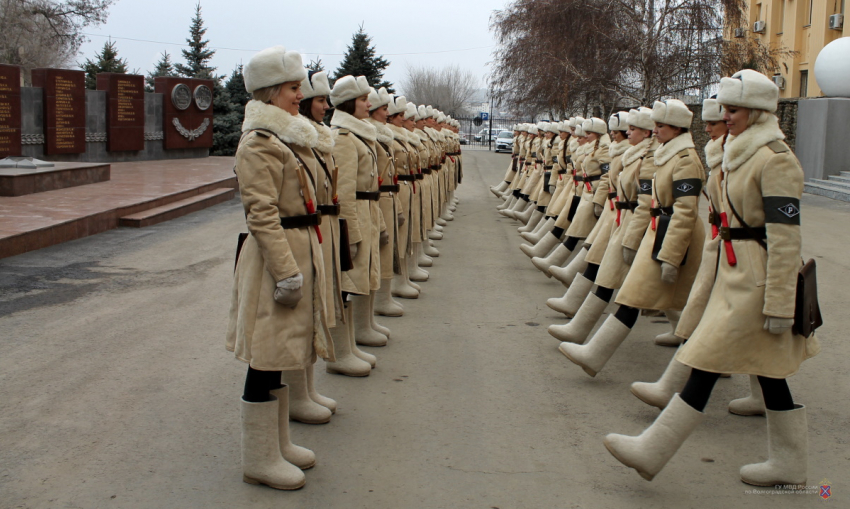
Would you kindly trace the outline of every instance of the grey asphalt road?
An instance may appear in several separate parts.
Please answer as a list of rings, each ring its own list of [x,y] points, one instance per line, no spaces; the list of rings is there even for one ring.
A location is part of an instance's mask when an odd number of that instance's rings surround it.
[[[557,281],[545,278],[518,249],[517,223],[498,215],[488,186],[500,181],[509,156],[469,150],[456,220],[449,225],[421,299],[405,302],[406,316],[379,320],[393,330],[389,347],[374,349],[379,365],[369,378],[353,379],[317,372],[317,387],[339,401],[339,412],[328,425],[291,424],[294,441],[317,452],[318,465],[307,473],[307,486],[298,492],[282,492],[241,482],[239,439],[239,401],[246,367],[223,349],[236,235],[245,225],[238,199],[151,228],[117,230],[0,261],[0,508],[231,508],[238,507],[357,508],[591,508],[814,507],[822,503],[816,491],[799,494],[754,493],[738,479],[739,466],[766,458],[765,418],[731,416],[725,409],[729,400],[747,394],[746,376],[720,380],[707,410],[706,419],[654,482],[647,482],[609,456],[601,441],[608,432],[638,434],[659,412],[635,399],[627,389],[634,380],[654,381],[674,352],[654,345],[651,338],[668,327],[664,320],[643,318],[606,368],[593,380],[559,354],[545,327],[564,321],[544,301],[565,291]],[[807,405],[809,418],[809,485],[831,483],[833,506],[850,506],[848,346],[850,261],[847,255],[850,205],[808,195],[803,199],[805,254],[819,261],[820,297],[827,322],[819,334],[824,351],[789,381],[796,400]]]

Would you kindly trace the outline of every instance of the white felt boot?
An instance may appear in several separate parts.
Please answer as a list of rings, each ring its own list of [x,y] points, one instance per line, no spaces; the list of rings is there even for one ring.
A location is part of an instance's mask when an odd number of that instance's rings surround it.
[[[378,347],[386,346],[388,338],[384,335],[372,328],[371,317],[372,319],[372,310],[370,304],[371,296],[352,295],[351,300],[351,304],[353,308],[354,338],[356,344],[365,346]]]
[[[691,373],[691,368],[677,361],[674,354],[661,377],[658,381],[653,383],[635,382],[631,384],[630,390],[636,397],[649,405],[662,409],[666,408],[674,394],[681,392]]]
[[[377,357],[372,354],[362,351],[357,345],[355,338],[355,322],[354,318],[353,305],[349,305],[352,309],[351,319],[346,323],[348,323],[350,342],[350,347],[352,352],[355,356],[369,364],[372,369],[376,368]]]
[[[574,281],[576,275],[585,271],[587,267],[586,257],[587,253],[587,249],[583,247],[582,248],[565,267],[555,266],[550,267],[548,271],[548,275],[555,278],[567,287]]]
[[[555,225],[555,219],[549,216],[536,232],[530,233],[522,233],[522,238],[529,242],[533,245],[540,241],[543,237],[554,229]]]
[[[671,310],[666,310],[665,313],[671,325],[671,331],[656,336],[655,343],[660,346],[664,346],[677,347],[682,344],[682,338],[676,337],[675,332],[681,315],[681,311]]]
[[[289,386],[289,418],[296,421],[308,424],[323,424],[329,422],[332,414],[329,409],[315,402],[310,396],[307,389],[307,385],[306,370],[282,371],[282,377],[283,383]]]
[[[609,433],[604,440],[604,445],[615,458],[625,465],[636,470],[645,479],[651,481],[674,455],[688,437],[704,418],[705,414],[691,407],[676,394],[651,426],[635,437]]]
[[[353,341],[351,337],[351,322],[353,319],[352,304],[348,303],[347,307],[344,310],[346,323],[337,322],[337,326],[331,329],[331,336],[334,346],[336,361],[326,363],[326,372],[334,374],[357,377],[368,376],[371,372],[371,368],[370,363],[356,355],[352,349]]]
[[[440,252],[434,246],[432,242],[427,241],[423,243],[423,250],[424,254],[431,258],[435,258],[440,256]]]
[[[591,292],[586,298],[573,319],[568,323],[564,325],[549,325],[548,330],[549,334],[563,342],[575,343],[580,345],[584,343],[606,308],[608,303]]]
[[[391,285],[391,291],[393,296],[406,299],[418,299],[420,292],[419,290],[412,286],[409,277],[408,258],[404,259],[400,259],[399,264],[400,274],[394,274]]]
[[[423,243],[415,243],[415,258],[419,267],[431,267],[433,264],[433,259],[425,254],[424,249]]]
[[[336,401],[328,397],[319,394],[315,387],[314,370],[314,364],[312,363],[306,368],[307,386],[308,394],[313,401],[329,409],[333,415],[336,413],[337,405]]]
[[[744,416],[756,416],[765,415],[765,405],[761,386],[758,381],[758,377],[754,375],[749,376],[751,392],[750,396],[743,398],[736,399],[730,402],[728,406],[728,411],[733,414]]]
[[[435,225],[433,230],[439,232],[439,233],[443,233],[444,229],[443,226],[441,226],[437,224],[438,225]]]
[[[382,316],[397,317],[403,316],[404,312],[404,308],[402,304],[392,298],[391,289],[393,279],[382,279],[380,288],[375,292],[374,309],[375,313]]]
[[[559,239],[550,233],[544,236],[539,242],[534,245],[524,244],[520,246],[521,251],[531,258],[538,257],[544,257],[547,255],[560,243]]]
[[[563,341],[559,347],[559,351],[565,355],[569,360],[578,365],[593,378],[604,366],[632,330],[613,315],[609,315],[603,324],[586,345],[579,345]]]
[[[508,188],[509,184],[510,183],[506,181],[502,181],[502,182],[495,186],[491,186],[490,189],[493,194],[497,196],[499,196]]]
[[[289,417],[287,408],[289,407],[289,387],[285,386],[281,388],[269,392],[278,399],[278,420],[280,452],[284,459],[289,462],[304,470],[311,468],[315,466],[316,460],[315,454],[311,450],[292,444],[290,438]]]
[[[519,233],[524,233],[536,230],[539,226],[540,222],[544,220],[544,212],[539,211],[537,207],[535,207],[530,217],[525,226],[520,227],[517,229]]]
[[[446,220],[442,219],[441,217],[437,217],[435,220],[435,226],[441,226],[439,227],[447,226],[447,224]]]
[[[448,206],[447,204],[443,204],[442,209],[443,211],[440,217],[442,219],[445,221],[453,221],[454,217],[450,210],[448,210]]]
[[[390,329],[382,325],[378,324],[376,318],[377,314],[375,310],[376,306],[377,292],[373,290],[370,294],[370,311],[371,325],[372,329],[387,337],[389,339],[391,334]]]
[[[543,272],[547,277],[551,277],[550,273],[550,269],[554,267],[559,267],[569,259],[571,252],[563,243],[559,243],[549,255],[544,258],[542,257],[533,257],[532,260],[533,265],[539,270]]]
[[[768,438],[768,460],[762,463],[746,465],[740,469],[741,480],[745,483],[757,486],[792,486],[800,488],[805,487],[807,480],[807,462],[808,450],[806,409],[801,405],[795,405],[794,410],[782,411],[766,410]]]
[[[520,198],[514,206],[510,209],[503,211],[507,216],[513,219],[517,219],[517,215],[524,212],[528,207],[532,205],[530,201]]]
[[[271,401],[257,403],[241,401],[241,413],[242,435],[241,439],[242,453],[243,481],[250,484],[263,484],[276,489],[293,490],[303,487],[306,482],[305,476],[299,467],[285,460],[281,453],[279,422],[279,400],[274,396]]]
[[[443,238],[443,234],[433,229],[428,232],[428,239],[431,240],[442,240]]]
[[[496,207],[500,214],[507,216],[506,211],[511,209],[516,203],[517,198],[511,194],[509,194],[503,203]]]
[[[526,208],[523,212],[516,215],[516,219],[520,221],[521,223],[526,224],[528,223],[535,212],[537,212],[537,204],[534,202],[529,202],[530,205]]]
[[[427,281],[429,277],[429,273],[425,270],[421,268],[423,261],[427,263],[431,260],[427,257],[424,257],[428,260],[423,260],[424,255],[422,252],[421,243],[414,243],[413,254],[408,257],[408,274],[411,281],[418,282],[422,282]]]
[[[512,214],[518,209],[523,207],[526,202],[520,198],[512,196],[510,200],[507,203],[509,204],[505,207],[500,209],[499,212],[502,215],[506,217],[512,217],[511,213]]]
[[[577,274],[573,283],[561,298],[551,298],[547,300],[547,306],[554,310],[562,313],[571,318],[576,315],[584,303],[595,282],[589,280],[581,274]]]

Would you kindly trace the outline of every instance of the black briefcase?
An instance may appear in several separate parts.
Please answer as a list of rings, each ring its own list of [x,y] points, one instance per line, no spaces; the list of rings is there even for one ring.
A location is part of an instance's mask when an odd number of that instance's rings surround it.
[[[815,259],[811,259],[803,265],[798,274],[796,291],[795,314],[794,319],[793,332],[807,338],[819,327],[824,323],[819,308],[817,292],[816,264]]]

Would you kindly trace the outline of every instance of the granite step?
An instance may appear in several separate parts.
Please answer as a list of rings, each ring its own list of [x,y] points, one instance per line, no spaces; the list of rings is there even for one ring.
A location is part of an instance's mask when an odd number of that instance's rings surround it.
[[[834,181],[816,179],[812,179],[804,184],[804,192],[842,201],[850,202],[850,185],[838,183]]]
[[[119,226],[140,228],[150,226],[184,216],[189,214],[232,199],[236,193],[236,189],[230,188],[219,188],[184,199],[122,217],[119,221]]]
[[[831,175],[827,178],[830,183],[834,183],[842,185],[846,185],[850,186],[850,176],[841,176]]]
[[[840,173],[842,177],[850,177],[850,171],[841,171]]]

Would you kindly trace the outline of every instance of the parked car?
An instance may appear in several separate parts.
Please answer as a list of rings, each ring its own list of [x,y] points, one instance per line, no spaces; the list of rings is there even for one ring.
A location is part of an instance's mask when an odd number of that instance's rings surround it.
[[[489,141],[495,141],[499,133],[502,129],[495,128],[493,129],[483,129],[479,131],[479,133],[474,136],[474,141],[486,143],[488,140],[487,136],[489,131]]]
[[[459,143],[462,145],[466,145],[469,143],[468,138],[469,135],[463,133],[459,133],[458,135],[459,139]]]
[[[501,130],[498,134],[495,141],[495,152],[499,152],[503,150],[508,152],[512,151],[513,141],[513,131]]]

